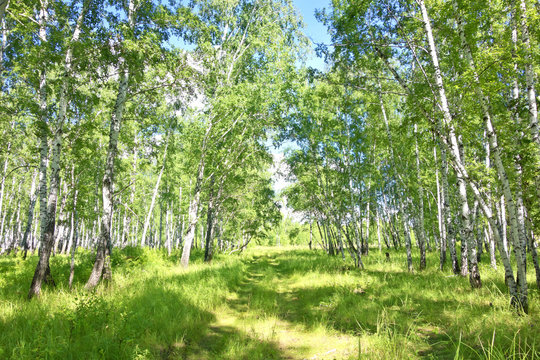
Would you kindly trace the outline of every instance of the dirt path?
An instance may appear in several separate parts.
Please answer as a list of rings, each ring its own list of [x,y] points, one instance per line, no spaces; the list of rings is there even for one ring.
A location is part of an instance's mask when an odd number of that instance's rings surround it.
[[[329,328],[313,320],[316,313],[325,311],[324,306],[312,306],[304,301],[294,287],[293,275],[281,268],[279,253],[258,256],[245,260],[245,271],[241,281],[223,306],[214,312],[216,320],[210,327],[207,335],[198,346],[198,350],[186,358],[200,359],[209,358],[223,358],[223,354],[217,356],[213,350],[212,341],[229,337],[238,337],[240,333],[247,339],[246,346],[253,346],[253,342],[268,345],[267,359],[343,359],[356,358],[358,351],[358,338]]]

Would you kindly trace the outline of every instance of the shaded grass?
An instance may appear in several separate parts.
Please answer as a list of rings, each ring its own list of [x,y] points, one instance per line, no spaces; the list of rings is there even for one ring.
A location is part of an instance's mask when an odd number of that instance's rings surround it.
[[[64,287],[67,280],[60,275],[65,269],[66,258],[54,257],[51,267],[56,280],[61,285],[56,289],[45,289],[39,299],[29,302],[24,300],[35,262],[34,257],[26,263],[13,258],[2,258],[0,262],[2,273],[7,275],[0,280],[0,358],[27,359],[154,359],[199,358],[203,355],[214,358],[236,359],[279,358],[279,351],[271,344],[265,343],[232,329],[211,334],[212,342],[206,345],[202,342],[211,330],[210,325],[215,319],[214,309],[220,305],[228,294],[227,288],[232,284],[239,282],[242,275],[242,264],[237,258],[219,260],[211,266],[194,263],[189,271],[184,271],[159,252],[144,250],[138,255],[134,255],[132,249],[123,254],[115,254],[112,259],[117,263],[113,282],[109,287],[101,286],[92,294],[81,289],[91,264],[86,253],[78,254],[82,269],[75,289],[72,294]]]
[[[249,293],[251,311],[259,315],[272,316],[313,329],[322,325],[345,334],[354,334],[360,338],[360,351],[364,357],[389,359],[422,357],[443,358],[496,358],[494,354],[499,354],[499,358],[538,358],[539,337],[537,326],[539,315],[537,290],[533,289],[534,277],[530,276],[530,315],[518,317],[510,307],[501,271],[494,271],[488,266],[481,265],[484,288],[475,291],[471,290],[467,279],[433,269],[411,273],[407,273],[405,255],[393,251],[391,255],[392,262],[388,263],[376,252],[365,258],[366,270],[362,271],[352,268],[348,262],[307,251],[291,251],[270,255],[255,255],[258,259],[252,263],[250,271],[266,278],[265,282],[252,283],[241,291]],[[436,254],[429,254],[431,262],[437,263]]]
[[[538,358],[540,344],[538,290],[530,289],[530,315],[517,316],[509,306],[509,301],[501,270],[495,271],[482,263],[481,270],[484,288],[472,292],[467,279],[436,270],[437,254],[428,253],[428,269],[421,272],[407,273],[405,254],[391,250],[391,262],[386,262],[384,256],[375,251],[363,259],[367,270],[354,269],[351,263],[319,252],[296,249],[257,248],[239,256],[218,256],[210,265],[202,263],[202,253],[195,251],[190,269],[186,271],[178,266],[179,252],[168,258],[164,252],[137,248],[129,248],[113,253],[114,281],[108,286],[100,286],[93,294],[81,290],[91,268],[93,257],[89,252],[78,252],[75,287],[71,293],[67,288],[70,258],[59,256],[52,258],[51,269],[59,287],[45,290],[40,298],[30,302],[24,301],[37,259],[34,255],[25,261],[12,256],[0,258],[0,359],[231,359],[359,358],[388,359],[433,358],[442,359],[503,359]],[[530,284],[534,283],[531,271]]]

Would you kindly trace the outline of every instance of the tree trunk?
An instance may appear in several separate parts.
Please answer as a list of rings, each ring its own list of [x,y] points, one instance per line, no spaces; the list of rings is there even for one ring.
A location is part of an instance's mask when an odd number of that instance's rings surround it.
[[[187,235],[186,233],[181,259],[181,263],[184,268],[188,268],[191,250],[196,233],[196,225],[198,220],[198,216],[200,201],[200,195],[204,171],[204,160],[202,157],[199,164],[197,179],[196,180],[193,197],[191,198],[188,214],[188,224]]]
[[[434,158],[434,162],[436,165],[435,173],[436,177],[437,199],[437,213],[438,225],[440,244],[440,256],[439,267],[442,272],[443,269],[446,262],[447,252],[447,239],[446,224],[445,220],[446,218],[445,213],[446,210],[443,203],[444,193],[443,195],[439,177],[439,169],[438,165],[437,156],[436,146],[433,147]]]
[[[0,0],[0,30],[1,28],[0,37],[0,95],[4,86],[4,80],[3,76],[4,70],[4,52],[7,46],[7,37],[8,31],[5,18],[5,14],[7,9],[8,9],[10,0]]]
[[[162,165],[154,188],[152,198],[143,229],[143,232],[141,240],[141,247],[144,247],[146,241],[146,237],[152,214],[159,188],[165,165],[169,140],[169,135],[168,133],[166,142],[162,161]]]
[[[362,269],[364,269],[364,265],[362,261],[362,251],[360,241],[360,237],[358,233],[357,224],[357,220],[355,206],[355,200],[353,194],[352,176],[351,172],[350,159],[351,146],[350,141],[350,129],[347,123],[347,153],[345,157],[346,162],[347,173],[349,178],[348,184],[349,188],[349,192],[351,207],[351,212],[356,243],[356,259],[355,264]]]
[[[72,45],[79,40],[80,32],[84,17],[88,8],[89,2],[85,1],[82,8],[65,56],[63,75],[64,77],[61,86],[58,115],[52,151],[50,185],[46,209],[41,205],[42,233],[42,246],[40,250],[40,257],[29,292],[28,298],[39,295],[42,283],[50,273],[49,264],[49,258],[54,242],[55,220],[60,178],[60,161],[63,131],[63,127],[66,117],[69,98],[68,92],[72,63]],[[45,71],[43,68],[40,83],[40,112],[42,117],[41,154],[41,166],[40,185],[41,201],[42,205],[47,192],[46,185],[46,156],[48,149],[46,129],[47,125],[45,121],[46,111],[46,80]],[[46,26],[48,1],[42,1],[42,9],[40,13],[40,37],[42,42],[46,42]]]
[[[204,262],[211,262],[213,254],[212,253],[212,241],[213,217],[214,197],[213,193],[214,187],[214,176],[212,176],[211,179],[209,193],[209,198],[207,212],[207,227],[205,243],[205,251]]]
[[[127,66],[122,59],[119,66],[120,74],[117,96],[111,118],[109,137],[109,144],[107,154],[104,176],[102,182],[103,213],[101,217],[101,232],[99,236],[95,262],[88,280],[85,286],[86,289],[91,289],[98,285],[101,278],[107,279],[111,279],[110,258],[111,237],[110,239],[113,209],[114,162],[117,155],[118,138],[128,90],[129,71]],[[129,1],[129,18],[132,19],[134,15],[133,12],[134,5],[132,0]]]
[[[420,169],[420,158],[418,144],[418,131],[417,124],[414,125],[415,139],[415,144],[416,166],[418,186],[419,206],[419,223],[417,227],[418,229],[417,234],[419,239],[417,239],[420,251],[420,264],[419,269],[421,270],[425,269],[426,265],[425,240],[424,212],[424,193]]]
[[[430,47],[430,52],[435,69],[435,76],[440,97],[441,107],[443,111],[445,124],[449,131],[450,143],[448,145],[452,152],[453,163],[459,176],[469,181],[467,182],[473,191],[474,195],[478,200],[486,217],[491,224],[498,242],[500,242],[500,237],[497,231],[491,210],[487,207],[486,203],[482,197],[480,192],[474,183],[470,180],[466,169],[461,161],[459,151],[455,151],[458,147],[454,129],[452,123],[452,117],[449,111],[443,84],[437,56],[432,34],[431,27],[425,6],[423,0],[418,0],[421,7],[422,13]],[[511,266],[508,257],[503,252],[501,255],[505,269],[505,278],[507,282],[512,299],[512,304],[519,308],[524,308],[523,300],[525,300],[522,295],[518,293]],[[439,119],[438,126],[438,131],[442,135],[442,126]]]
[[[34,172],[30,193],[30,198],[27,217],[27,223],[23,237],[21,246],[23,253],[23,259],[26,259],[28,248],[29,248],[28,243],[29,237],[31,234],[31,230],[34,214],[35,205],[37,198],[37,188],[36,186],[37,172]]]
[[[47,85],[46,70],[44,66],[40,73],[40,80],[38,92],[39,96],[39,123],[40,145],[40,226],[41,230],[40,235],[40,243],[39,260],[34,275],[29,292],[28,297],[30,299],[35,295],[39,295],[42,283],[47,281],[50,276],[49,260],[52,244],[48,243],[53,241],[52,237],[46,239],[45,235],[48,230],[49,223],[48,218],[47,179],[48,153],[49,155],[48,136],[47,111]],[[46,0],[41,3],[41,7],[39,15],[39,36],[41,44],[47,42],[46,23],[48,19],[48,1]],[[52,230],[54,233],[54,221]]]
[[[381,238],[381,228],[379,211],[379,207],[377,205],[376,209],[376,213],[377,229],[377,236],[379,253],[383,252],[382,251]]]
[[[538,119],[538,114],[536,100],[536,82],[534,68],[534,63],[530,41],[529,29],[527,22],[527,6],[525,0],[519,0],[520,19],[519,24],[521,29],[522,41],[525,52],[524,62],[526,83],[527,87],[527,96],[529,116],[529,126],[533,140],[536,144],[538,152],[540,153],[540,141]],[[516,6],[515,1],[512,5],[514,9]],[[515,17],[515,9],[512,13]]]
[[[404,208],[403,203],[403,199],[401,199],[400,204],[400,211],[403,217],[403,229],[405,240],[406,247],[407,263],[407,267],[409,272],[413,271],[413,266],[411,249],[411,245],[410,230],[408,226],[408,220],[407,213]]]
[[[73,242],[71,252],[70,272],[69,277],[69,288],[72,289],[73,280],[74,278],[75,256],[76,251],[78,243],[78,235],[79,237],[78,228],[78,220],[77,203],[78,191],[79,190],[75,189],[73,199]],[[72,178],[74,184],[74,179]]]
[[[523,303],[522,305],[526,313],[528,309],[527,302],[526,263],[525,250],[526,242],[525,237],[524,218],[523,214],[519,215],[510,186],[507,173],[502,161],[501,150],[498,144],[497,136],[491,118],[491,112],[488,99],[484,94],[482,90],[470,47],[466,41],[463,25],[460,17],[458,15],[458,25],[462,46],[465,50],[470,66],[473,71],[473,75],[475,83],[475,91],[480,103],[483,114],[490,147],[493,154],[498,175],[503,187],[503,192],[508,208],[513,242],[516,252],[516,258],[519,290],[521,294]],[[454,0],[454,7],[457,12],[457,4]],[[518,202],[522,202],[521,197],[519,197]],[[534,112],[537,112],[535,107]]]

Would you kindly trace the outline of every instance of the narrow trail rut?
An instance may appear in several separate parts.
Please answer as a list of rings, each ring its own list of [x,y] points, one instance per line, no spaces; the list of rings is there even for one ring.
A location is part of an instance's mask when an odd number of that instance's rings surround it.
[[[284,271],[280,265],[279,253],[257,256],[244,260],[246,266],[242,279],[224,306],[214,312],[216,320],[211,325],[208,332],[199,344],[194,344],[187,350],[184,359],[210,359],[227,358],[226,354],[216,355],[214,348],[220,346],[219,342],[227,341],[228,338],[241,336],[248,339],[246,347],[258,343],[269,348],[263,359],[349,359],[356,358],[358,353],[358,338],[306,320],[306,314],[325,310],[320,306],[308,308],[306,304],[299,299],[300,294],[295,290],[291,274]]]

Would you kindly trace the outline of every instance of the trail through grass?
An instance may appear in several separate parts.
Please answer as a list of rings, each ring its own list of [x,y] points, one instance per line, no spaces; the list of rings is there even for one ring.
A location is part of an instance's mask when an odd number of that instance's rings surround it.
[[[112,285],[99,287],[94,294],[81,289],[92,265],[92,254],[82,252],[77,255],[77,281],[73,293],[66,288],[70,259],[59,256],[53,258],[51,267],[59,288],[45,290],[41,298],[30,302],[24,300],[37,258],[23,261],[15,256],[0,258],[0,359],[359,359],[476,359],[505,359],[538,358],[540,341],[538,295],[531,272],[530,315],[518,316],[511,310],[501,272],[482,265],[483,288],[472,292],[466,279],[436,270],[437,254],[429,253],[427,271],[407,273],[404,254],[391,252],[391,262],[386,262],[384,255],[374,251],[364,259],[366,270],[355,269],[349,262],[314,251],[298,249],[257,248],[241,255],[219,256],[210,264],[202,264],[200,253],[195,252],[191,267],[186,271],[178,265],[178,253],[169,258],[163,252],[133,248],[114,252],[115,273]]]
[[[302,322],[304,317],[306,303],[299,299],[294,290],[295,279],[291,277],[281,265],[280,260],[284,254],[274,253],[267,255],[256,255],[243,261],[245,265],[244,276],[234,293],[228,298],[225,306],[217,317],[217,329],[224,325],[233,327],[255,338],[275,344],[280,352],[280,358],[291,359],[336,359],[354,358],[358,351],[358,339],[352,334],[343,333],[331,328],[327,328],[324,323],[312,324]]]

